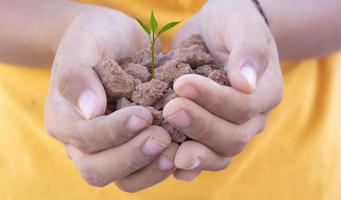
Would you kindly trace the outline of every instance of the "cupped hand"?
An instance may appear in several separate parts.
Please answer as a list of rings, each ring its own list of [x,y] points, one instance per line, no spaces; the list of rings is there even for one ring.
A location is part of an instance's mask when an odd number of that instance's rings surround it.
[[[67,30],[58,47],[53,65],[50,85],[45,114],[45,124],[48,133],[65,144],[67,154],[73,161],[84,179],[90,184],[96,186],[104,186],[114,181],[122,190],[133,192],[153,185],[163,180],[175,171],[173,162],[178,145],[171,143],[169,134],[161,127],[151,126],[152,116],[146,108],[137,106],[125,108],[106,116],[103,115],[107,104],[106,95],[101,82],[92,68],[103,56],[115,59],[123,58],[148,45],[148,39],[143,31],[138,26],[135,20],[118,11],[99,7],[92,7],[86,9],[77,16]]]
[[[256,134],[264,129],[268,113],[279,103],[282,97],[283,84],[276,44],[266,23],[251,0],[213,0],[207,2],[184,26],[177,35],[174,44],[175,48],[185,39],[194,33],[202,35],[210,52],[218,63],[224,63],[231,86],[222,86],[207,78],[197,75],[186,75],[179,78],[174,84],[174,89],[180,97],[169,102],[164,109],[164,117],[193,140],[181,144],[175,158],[175,164],[178,169],[175,173],[176,177],[183,180],[191,180],[203,170],[221,170],[227,167],[232,157],[240,153]]]

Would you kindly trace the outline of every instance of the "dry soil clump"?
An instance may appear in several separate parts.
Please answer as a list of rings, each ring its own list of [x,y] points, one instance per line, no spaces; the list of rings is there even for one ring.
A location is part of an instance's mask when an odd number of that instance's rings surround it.
[[[173,89],[173,84],[174,80],[185,74],[198,74],[209,78],[222,85],[227,85],[229,84],[226,72],[218,65],[214,63],[214,59],[210,54],[201,36],[199,35],[193,35],[182,43],[179,48],[167,53],[160,53],[155,56],[155,79],[151,79],[151,54],[149,49],[143,49],[139,51],[134,55],[120,60],[116,62],[108,58],[104,58],[93,68],[97,73],[104,86],[108,100],[108,104],[106,114],[109,114],[119,109],[130,106],[141,105],[147,107],[151,112],[154,118],[153,123],[155,125],[161,126],[167,130],[171,136],[174,142],[183,143],[187,137],[165,120],[162,116],[163,107],[171,100],[177,97]]]

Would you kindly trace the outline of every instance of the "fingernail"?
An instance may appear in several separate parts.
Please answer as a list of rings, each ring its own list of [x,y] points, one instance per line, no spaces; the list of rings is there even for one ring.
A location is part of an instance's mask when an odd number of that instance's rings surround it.
[[[82,114],[85,119],[89,120],[92,116],[96,106],[97,96],[92,90],[86,89],[80,95],[78,101],[78,107]]]
[[[165,171],[167,171],[173,168],[174,166],[174,162],[171,160],[163,156],[160,158],[159,165],[160,170]]]
[[[153,156],[162,152],[168,145],[162,142],[157,140],[156,138],[152,137],[151,136],[145,143],[142,150],[144,154],[146,154],[148,156]]]
[[[166,117],[172,124],[181,128],[183,128],[188,127],[191,123],[191,119],[187,112],[183,110],[179,110],[181,111],[177,111],[176,113]]]
[[[200,160],[197,158],[195,158],[191,165],[187,166],[189,167],[184,167],[184,169],[193,169],[197,168],[200,164]]]
[[[198,92],[196,88],[188,84],[183,86],[178,89],[179,95],[192,99],[196,99],[198,96]]]
[[[257,73],[255,69],[250,65],[245,65],[245,66],[241,68],[240,72],[241,76],[245,79],[252,90],[255,90],[256,86],[257,77]]]
[[[142,129],[143,128],[147,126],[148,122],[147,120],[134,114],[130,116],[127,122],[127,129],[132,132],[135,132]]]

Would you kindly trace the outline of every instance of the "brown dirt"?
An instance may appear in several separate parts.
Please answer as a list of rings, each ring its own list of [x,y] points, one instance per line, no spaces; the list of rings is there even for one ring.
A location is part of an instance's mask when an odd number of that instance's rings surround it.
[[[137,79],[138,79],[143,82],[146,82],[150,80],[151,79],[151,75],[147,68],[145,66],[137,64],[131,63],[129,63],[122,66],[122,67],[125,72],[130,75]]]
[[[136,103],[140,105],[147,106],[152,106],[158,101],[162,99],[164,93],[167,89],[168,88],[168,84],[159,80],[156,79],[152,79],[151,81],[140,84],[136,86],[134,91],[133,92],[131,100]]]
[[[150,49],[144,49],[141,50],[131,57],[124,58],[116,62],[108,58],[104,58],[93,68],[97,73],[103,84],[107,95],[108,103],[106,114],[110,114],[116,110],[129,106],[140,105],[147,107],[151,112],[154,118],[153,123],[155,125],[161,126],[169,132],[174,142],[182,143],[188,138],[165,120],[162,116],[163,107],[171,100],[178,97],[172,88],[174,80],[183,75],[192,73],[201,75],[209,78],[222,85],[228,85],[229,83],[226,73],[220,66],[214,63],[214,59],[209,53],[201,36],[197,35],[193,35],[182,43],[179,48],[167,53],[160,53],[156,55],[155,60],[156,64],[155,75],[155,79],[151,79],[150,69],[151,65]]]
[[[130,99],[133,92],[136,86],[140,84],[142,82],[138,79],[136,79],[124,71],[123,70],[120,65],[113,60],[112,60],[108,58],[103,58],[94,68],[101,80],[105,89],[107,96],[108,102],[112,102],[115,101],[121,97],[125,97],[129,99]]]
[[[187,74],[192,73],[192,70],[190,65],[182,62],[178,59],[175,59],[168,61],[163,65],[155,69],[155,79],[165,82],[168,84],[172,84],[175,79],[183,75]]]

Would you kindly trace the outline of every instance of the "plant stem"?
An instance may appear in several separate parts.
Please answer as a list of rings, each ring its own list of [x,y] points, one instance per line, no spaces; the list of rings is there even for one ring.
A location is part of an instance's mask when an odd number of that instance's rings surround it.
[[[152,56],[151,60],[152,58],[151,63],[151,78],[154,79],[155,77],[155,71],[154,73],[155,69],[155,39],[153,38],[151,45],[151,58]],[[154,33],[153,36],[154,38]]]
[[[154,41],[151,45],[151,58],[152,56],[151,60],[152,58],[151,63],[151,78],[154,79],[155,77],[155,72],[154,74],[155,66],[155,62],[154,53],[155,55],[154,48]]]

